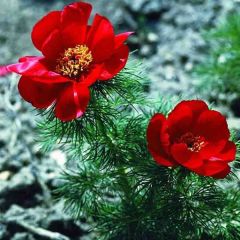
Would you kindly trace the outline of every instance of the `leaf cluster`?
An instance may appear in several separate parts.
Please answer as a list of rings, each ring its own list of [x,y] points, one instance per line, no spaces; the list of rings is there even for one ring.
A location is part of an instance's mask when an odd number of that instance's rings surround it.
[[[118,124],[113,133],[108,130],[105,137],[98,138],[98,143],[94,149],[94,143],[86,151],[84,156],[77,169],[66,171],[63,176],[64,184],[58,188],[56,194],[65,201],[65,210],[77,218],[85,216],[91,217],[93,229],[99,239],[127,240],[132,239],[148,240],[183,239],[220,239],[233,240],[240,236],[239,228],[240,220],[238,214],[239,210],[238,205],[240,203],[237,191],[230,190],[226,193],[212,178],[201,177],[182,168],[171,169],[159,166],[152,159],[147,150],[145,139],[145,132],[141,129],[146,129],[147,119],[131,117],[125,124]]]
[[[240,15],[238,14],[228,16],[226,20],[218,25],[216,28],[210,31],[206,31],[204,34],[205,39],[209,45],[209,49],[206,57],[203,62],[194,69],[194,73],[199,80],[198,84],[198,89],[209,96],[213,97],[218,99],[220,93],[235,95],[240,98],[240,84],[239,86],[240,72],[239,64],[240,58]]]
[[[133,116],[123,115],[121,119],[116,120],[114,127],[106,130],[98,135],[96,141],[91,143],[85,150],[77,169],[66,171],[63,176],[64,183],[56,192],[57,196],[65,201],[65,209],[76,218],[86,216],[91,217],[92,230],[97,234],[97,239],[126,240],[163,240],[167,239],[174,240],[189,239],[193,240],[208,239],[221,239],[232,240],[240,237],[238,211],[239,197],[234,196],[238,193],[232,190],[225,192],[212,178],[201,177],[182,168],[171,169],[159,166],[154,162],[148,152],[145,137],[146,133],[143,129],[147,127],[149,116],[146,112],[140,116]],[[169,112],[167,105],[162,102],[165,112]]]
[[[96,83],[91,90],[91,102],[84,117],[69,123],[63,123],[56,119],[50,108],[46,115],[45,122],[39,124],[44,149],[49,150],[58,142],[68,153],[69,159],[74,161],[68,163],[67,169],[62,174],[62,183],[55,192],[57,198],[64,200],[66,211],[77,219],[87,218],[90,222],[97,239],[108,240],[188,240],[224,239],[229,240],[240,239],[239,199],[238,192],[230,188],[226,191],[213,179],[199,176],[182,168],[168,168],[157,165],[148,152],[146,140],[146,131],[149,120],[155,112],[160,112],[166,115],[170,112],[173,106],[173,101],[167,100],[161,100],[151,106],[144,97],[143,90],[142,73],[134,62],[133,66],[128,67],[112,80],[107,82]]]

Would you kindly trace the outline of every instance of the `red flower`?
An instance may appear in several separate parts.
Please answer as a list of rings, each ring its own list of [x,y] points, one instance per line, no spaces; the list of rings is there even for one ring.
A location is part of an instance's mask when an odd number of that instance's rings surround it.
[[[236,147],[234,143],[229,140],[230,135],[225,117],[218,112],[213,110],[209,110],[207,105],[203,101],[197,100],[190,101],[183,101],[177,105],[167,118],[162,114],[159,113],[153,116],[149,124],[147,131],[148,148],[151,154],[157,163],[168,167],[172,167],[180,165],[200,175],[209,176],[216,178],[224,178],[230,171],[229,163],[235,159],[236,153]]]
[[[67,6],[61,11],[55,11],[51,12],[41,19],[34,27],[32,33],[32,40],[36,48],[42,52],[43,56],[39,57],[33,56],[20,58],[19,63],[8,66],[8,70],[22,75],[19,84],[19,91],[23,98],[37,108],[44,109],[55,103],[55,116],[64,121],[69,121],[82,116],[86,109],[90,99],[89,87],[98,80],[106,81],[112,78],[123,69],[127,61],[129,54],[129,49],[124,43],[131,33],[127,32],[115,36],[112,25],[107,18],[97,14],[95,17],[91,26],[88,25],[88,21],[92,8],[90,4],[81,2],[77,2]]]

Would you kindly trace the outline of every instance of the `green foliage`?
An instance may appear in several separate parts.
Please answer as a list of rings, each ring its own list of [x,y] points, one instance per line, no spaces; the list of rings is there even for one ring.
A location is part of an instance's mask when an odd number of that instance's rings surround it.
[[[172,169],[159,166],[154,162],[147,150],[145,138],[145,130],[150,116],[146,112],[140,116],[124,116],[116,121],[114,127],[106,130],[97,136],[96,140],[87,147],[77,170],[70,170],[64,173],[64,183],[56,192],[59,197],[65,200],[66,210],[75,217],[86,216],[91,216],[93,229],[98,235],[97,239],[125,240],[132,239],[142,240],[189,239],[222,239],[231,240],[236,236],[240,237],[238,213],[239,198],[231,196],[236,193],[232,189],[229,193],[224,192],[214,179],[202,177],[181,168]],[[166,104],[163,100],[158,107],[164,112],[169,112],[171,104]]]
[[[145,139],[146,119],[138,117],[129,119],[125,118],[116,125],[114,136],[109,128],[104,135],[98,137],[96,148],[92,144],[87,151],[77,170],[70,170],[64,173],[64,184],[57,190],[56,194],[65,200],[66,210],[75,217],[91,216],[93,229],[98,235],[97,239],[135,239],[139,240],[156,239],[180,239],[233,239],[234,235],[240,237],[239,228],[238,206],[240,198],[232,196],[237,193],[232,190],[228,193],[223,191],[214,179],[202,177],[181,168],[171,169],[156,165],[147,150]]]
[[[96,239],[109,240],[193,240],[220,239],[227,240],[240,239],[239,193],[232,187],[225,191],[213,178],[201,177],[182,168],[169,168],[158,166],[148,152],[146,141],[146,131],[149,120],[154,113],[160,112],[166,115],[172,110],[174,102],[167,99],[162,99],[155,103],[146,103],[143,92],[143,77],[135,63],[121,72],[117,77],[110,81],[98,83],[91,88],[91,102],[85,116],[69,123],[62,123],[53,116],[51,108],[47,114],[44,122],[39,124],[43,148],[47,150],[58,142],[68,153],[70,160],[76,160],[69,163],[62,176],[62,183],[55,192],[56,197],[64,200],[66,211],[77,219],[87,217],[96,235]],[[233,134],[233,139],[237,138]]]
[[[207,55],[202,64],[201,64],[195,69],[195,73],[199,80],[198,87],[201,91],[209,96],[213,97],[218,98],[220,93],[234,94],[239,97],[240,95],[240,86],[239,82],[240,76],[240,70],[239,66],[240,58],[240,15],[231,15],[222,23],[215,29],[211,31],[205,33],[205,37],[210,46]]]

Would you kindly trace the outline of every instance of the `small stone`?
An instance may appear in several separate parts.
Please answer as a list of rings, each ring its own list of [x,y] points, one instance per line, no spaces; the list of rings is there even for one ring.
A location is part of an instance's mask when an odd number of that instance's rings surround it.
[[[137,12],[138,11],[140,11],[142,7],[146,1],[147,0],[138,0],[134,1],[134,4],[132,0],[124,0],[124,3],[128,6],[129,6],[130,9]]]
[[[147,38],[149,42],[154,43],[154,42],[158,42],[159,38],[158,35],[152,32],[148,34]]]
[[[165,72],[165,76],[167,80],[173,80],[175,78],[176,74],[175,68],[173,66],[169,65],[167,67],[166,65]]]
[[[167,9],[170,8],[171,1],[169,0],[170,1],[160,0],[152,0],[150,1],[146,4],[143,6],[142,11],[145,14],[149,14],[149,17],[151,17],[151,14],[156,13],[161,13],[162,8],[163,9]]]
[[[56,161],[56,163],[60,166],[58,167],[63,167],[65,165],[66,161],[66,155],[63,151],[59,150],[55,150],[51,152],[50,155],[51,158]]]
[[[5,211],[13,204],[17,204],[24,207],[30,207],[34,206],[40,202],[38,196],[42,193],[42,189],[31,171],[31,168],[27,167],[21,169],[21,171],[14,175],[9,182],[5,181],[2,182],[5,184],[0,184],[0,201],[0,210]]]
[[[12,238],[11,240],[36,240],[31,234],[27,233],[16,233]]]
[[[229,128],[232,129],[239,130],[240,128],[240,118],[230,118],[227,120]]]
[[[143,56],[149,56],[151,53],[151,47],[148,45],[143,45],[141,49],[140,50],[140,54]]]
[[[5,239],[7,235],[7,226],[3,224],[0,223],[0,239]]]
[[[186,63],[185,68],[187,72],[190,72],[193,68],[193,64],[191,62],[187,62],[189,63]]]
[[[5,181],[9,179],[12,174],[10,171],[2,171],[4,172],[0,172],[0,181]]]

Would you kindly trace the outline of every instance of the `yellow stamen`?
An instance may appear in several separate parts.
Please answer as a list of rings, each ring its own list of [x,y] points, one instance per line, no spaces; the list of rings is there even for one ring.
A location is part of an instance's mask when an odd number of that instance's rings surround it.
[[[180,143],[185,143],[190,151],[195,152],[199,152],[206,144],[205,139],[203,137],[199,136],[195,136],[191,133],[189,132],[185,134],[180,137],[177,142]]]
[[[84,72],[88,70],[93,60],[92,54],[88,47],[85,45],[77,45],[76,47],[72,48],[68,48],[57,61],[56,72],[65,76],[69,76],[71,78],[78,78]]]

